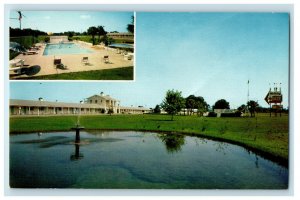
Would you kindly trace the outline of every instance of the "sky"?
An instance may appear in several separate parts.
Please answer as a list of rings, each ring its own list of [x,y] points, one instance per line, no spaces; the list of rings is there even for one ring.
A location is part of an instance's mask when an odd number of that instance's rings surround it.
[[[264,99],[271,86],[273,88],[274,83],[281,83],[284,107],[288,107],[289,71],[289,15],[285,13],[197,13],[190,12],[181,13],[174,13],[136,12],[136,29],[135,36],[136,52],[135,82],[25,82],[10,82],[10,98],[17,99],[37,99],[42,96],[45,100],[55,101],[76,102],[93,95],[102,92],[120,100],[122,106],[145,106],[149,108],[161,103],[167,90],[172,89],[180,91],[184,97],[191,95],[202,96],[211,107],[218,99],[226,99],[230,104],[230,108],[235,108],[247,102],[248,87],[249,85],[249,100],[257,101],[262,107],[269,107]]]
[[[46,32],[56,32],[54,33],[70,31],[81,32],[87,31],[88,28],[92,26],[98,26],[102,25],[107,32],[115,31],[122,32],[127,32],[127,24],[130,24],[132,20],[131,17],[135,13],[131,12],[94,12],[88,11],[21,11],[24,16],[21,21],[22,25],[22,29],[27,28],[35,29]],[[10,27],[15,28],[20,28],[18,17],[19,18],[17,11],[10,11]],[[16,18],[18,19],[11,19]]]

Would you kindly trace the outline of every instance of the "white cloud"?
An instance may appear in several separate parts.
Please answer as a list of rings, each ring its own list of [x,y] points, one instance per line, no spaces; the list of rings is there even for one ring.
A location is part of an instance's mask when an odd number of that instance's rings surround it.
[[[88,19],[92,17],[89,15],[80,15],[80,18],[83,19]]]

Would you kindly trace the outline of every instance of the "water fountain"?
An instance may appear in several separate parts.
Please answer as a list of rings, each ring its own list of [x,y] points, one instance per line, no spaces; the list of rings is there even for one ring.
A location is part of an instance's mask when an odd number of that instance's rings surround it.
[[[80,130],[84,129],[84,128],[82,125],[81,127],[79,121],[81,110],[81,108],[78,109],[80,109],[78,113],[77,119],[77,123],[76,126],[71,128],[71,130],[75,130],[76,131],[75,144],[80,144]],[[82,103],[82,101],[79,102]]]
[[[80,130],[84,129],[84,127],[83,127],[78,124],[76,126],[71,128],[71,130],[75,130],[76,131],[75,144],[80,144]]]

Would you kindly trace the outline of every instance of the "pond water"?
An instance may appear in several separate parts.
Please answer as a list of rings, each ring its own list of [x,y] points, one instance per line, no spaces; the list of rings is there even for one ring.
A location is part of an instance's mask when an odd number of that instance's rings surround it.
[[[196,137],[145,132],[123,131],[99,131],[91,132],[81,131],[81,145],[74,144],[75,132],[38,133],[14,135],[10,135],[10,186],[16,188],[144,188],[221,189],[286,189],[288,185],[288,169],[275,163],[265,159],[239,146]]]

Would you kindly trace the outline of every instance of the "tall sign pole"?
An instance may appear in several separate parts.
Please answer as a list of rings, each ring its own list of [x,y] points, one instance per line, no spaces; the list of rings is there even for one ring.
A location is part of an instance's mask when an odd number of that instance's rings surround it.
[[[273,110],[275,114],[276,117],[278,112],[279,112],[281,117],[281,112],[283,108],[282,104],[283,97],[281,91],[281,84],[280,82],[280,87],[278,91],[277,83],[276,85],[274,82],[274,88],[272,92],[271,87],[265,98],[265,100],[270,106],[270,116],[271,118],[271,114]]]

